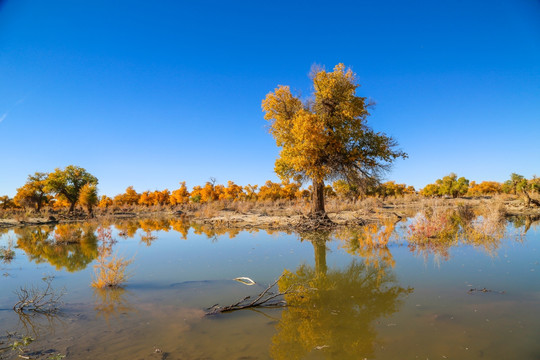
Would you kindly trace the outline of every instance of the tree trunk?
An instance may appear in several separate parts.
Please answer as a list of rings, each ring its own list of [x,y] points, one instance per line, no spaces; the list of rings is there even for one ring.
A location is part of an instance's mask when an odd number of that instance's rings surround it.
[[[536,206],[540,206],[540,202],[536,200],[531,198],[527,191],[524,188],[522,191],[526,199],[526,207],[531,207],[531,203],[532,204]]]
[[[41,209],[44,204],[46,199],[46,195],[44,193],[40,193],[39,197],[38,195],[37,206],[36,211],[39,213]]]
[[[72,213],[74,211],[76,202],[70,202],[70,206],[69,213]]]
[[[313,184],[312,203],[311,215],[325,215],[324,196],[324,181],[319,181],[313,180]]]

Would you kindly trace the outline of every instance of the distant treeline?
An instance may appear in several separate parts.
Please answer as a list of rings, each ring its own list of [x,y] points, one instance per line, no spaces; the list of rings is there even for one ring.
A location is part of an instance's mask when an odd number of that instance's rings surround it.
[[[202,186],[198,184],[189,191],[184,181],[180,183],[180,187],[172,191],[167,189],[161,190],[138,192],[130,185],[125,192],[111,197],[104,195],[98,196],[98,179],[82,168],[71,165],[63,169],[58,169],[50,173],[36,173],[28,176],[27,182],[17,190],[16,197],[0,196],[0,209],[22,208],[39,210],[44,207],[73,210],[78,204],[84,207],[91,213],[94,207],[105,209],[112,207],[141,206],[145,207],[156,206],[172,206],[186,204],[201,204],[218,201],[272,201],[283,200],[298,201],[311,199],[312,187],[303,188],[301,183],[284,181],[280,183],[268,181],[263,186],[255,185],[240,186],[229,180],[226,185],[218,184],[212,179]],[[519,195],[540,192],[540,178],[527,179],[521,175],[513,173],[506,182],[485,181],[476,183],[452,173],[417,191],[414,187],[392,181],[361,187],[350,184],[343,180],[334,181],[331,185],[325,185],[325,197],[333,197],[349,201],[354,201],[368,197],[389,198],[415,194],[426,197],[490,196],[504,193]]]

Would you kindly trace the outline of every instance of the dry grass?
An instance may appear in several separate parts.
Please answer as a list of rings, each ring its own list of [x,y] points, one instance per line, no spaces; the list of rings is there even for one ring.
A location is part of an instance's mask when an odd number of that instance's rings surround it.
[[[344,211],[353,211],[358,210],[359,206],[358,202],[354,202],[350,200],[341,200],[335,197],[328,200],[325,207],[326,207],[326,211],[329,213],[338,213]]]
[[[133,258],[128,260],[123,257],[118,256],[118,254],[112,254],[112,246],[116,241],[112,238],[110,229],[98,228],[98,238],[101,242],[101,244],[98,257],[94,266],[94,278],[91,285],[96,288],[119,287],[127,281],[130,275],[127,272],[127,267],[133,262]]]
[[[443,239],[453,232],[453,226],[450,213],[441,207],[433,207],[419,212],[412,221],[412,223],[409,227],[408,232],[408,240],[415,243],[423,243],[428,242],[432,239]]]
[[[255,202],[251,201],[235,201],[237,202],[232,202],[229,207],[232,210],[242,214],[247,214],[251,212],[255,207]]]
[[[126,271],[128,266],[132,263],[133,259],[126,260],[126,259],[115,254],[107,257],[99,257],[94,268],[94,278],[91,285],[96,288],[114,287],[118,287],[125,283],[128,280],[129,276]]]
[[[483,202],[478,208],[479,215],[481,216],[481,221],[475,221],[473,225],[476,230],[481,233],[491,236],[496,236],[504,231],[504,227],[506,215],[506,209],[503,202],[499,200],[500,201]]]
[[[198,210],[194,212],[195,219],[196,218],[212,218],[218,216],[220,212],[224,209],[224,205],[220,202],[212,202],[210,203],[206,203],[201,205]]]

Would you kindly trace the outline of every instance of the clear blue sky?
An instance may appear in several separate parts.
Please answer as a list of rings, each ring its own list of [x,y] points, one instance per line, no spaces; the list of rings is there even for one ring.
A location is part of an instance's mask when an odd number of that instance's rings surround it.
[[[488,180],[504,181],[512,171],[529,177],[540,172],[540,0],[418,1],[138,1],[60,1],[0,0],[0,193],[12,196],[28,175],[37,171],[49,172],[70,164],[80,165],[99,178],[101,194],[116,195],[132,184],[139,191],[178,187],[179,180],[191,187],[214,177],[222,184],[231,179],[242,186],[277,179],[272,169],[279,149],[267,131],[260,105],[263,98],[279,84],[288,85],[306,95],[310,93],[309,68],[316,63],[331,69],[339,61],[353,68],[361,84],[359,95],[372,98],[377,104],[369,120],[372,127],[395,137],[410,159],[397,162],[387,178],[419,188],[451,172],[477,181]]]

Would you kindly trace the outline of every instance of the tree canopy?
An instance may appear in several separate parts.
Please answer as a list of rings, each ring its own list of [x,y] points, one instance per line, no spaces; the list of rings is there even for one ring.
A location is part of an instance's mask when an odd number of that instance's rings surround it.
[[[469,180],[463,177],[459,177],[459,179],[455,173],[450,173],[449,175],[445,176],[441,179],[437,179],[435,183],[426,185],[420,192],[423,196],[451,196],[455,198],[466,195],[469,189]]]
[[[26,183],[22,187],[17,189],[17,193],[15,197],[15,202],[19,205],[24,207],[27,206],[35,206],[36,211],[39,212],[41,208],[47,201],[47,194],[46,187],[48,174],[39,172],[37,172],[33,175],[29,175]]]
[[[75,206],[79,199],[81,189],[87,184],[93,185],[97,185],[98,179],[89,173],[83,168],[69,164],[64,170],[58,168],[48,176],[46,190],[55,193],[70,203],[70,212],[74,210]]]
[[[356,91],[359,86],[353,71],[342,64],[338,64],[331,73],[319,67],[313,70],[311,76],[313,83],[313,96],[304,102],[300,97],[291,93],[289,86],[280,86],[268,94],[262,103],[262,108],[265,113],[265,119],[270,122],[270,131],[281,151],[275,165],[275,171],[281,179],[312,180],[313,186],[312,213],[324,213],[324,181],[342,179],[354,184],[364,187],[380,180],[382,174],[387,171],[394,160],[408,156],[402,150],[396,150],[397,141],[383,133],[376,132],[367,125],[369,103],[366,98],[357,96]]]

